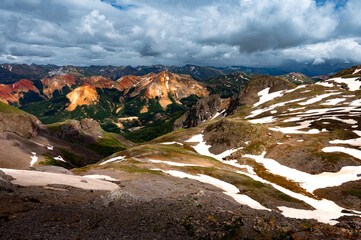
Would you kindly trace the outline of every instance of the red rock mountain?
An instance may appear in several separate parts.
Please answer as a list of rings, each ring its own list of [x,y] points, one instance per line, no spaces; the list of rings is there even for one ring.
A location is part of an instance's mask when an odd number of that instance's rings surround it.
[[[21,79],[21,80],[15,83],[7,85],[1,84],[0,85],[0,101],[7,103],[19,103],[19,100],[22,96],[22,94],[31,91],[38,93],[39,93],[39,91],[34,85],[32,81],[25,79]]]
[[[116,81],[118,83],[117,88],[121,90],[129,91],[132,87],[136,89],[129,95],[132,97],[136,96],[144,92],[144,94],[148,99],[158,98],[161,106],[164,108],[172,103],[168,95],[169,93],[173,98],[177,102],[183,98],[187,97],[193,94],[199,96],[205,96],[210,95],[206,88],[202,86],[188,75],[179,74],[175,74],[168,72],[164,71],[158,74],[151,73],[144,76],[126,76],[121,78]]]
[[[118,94],[133,97],[140,95],[149,99],[158,99],[161,106],[165,108],[172,103],[170,98],[179,103],[181,99],[194,94],[200,97],[209,95],[209,91],[188,75],[176,74],[164,71],[157,74],[151,73],[144,76],[138,76],[128,75],[114,81],[109,78],[101,76],[81,77],[81,78],[70,75],[61,75],[42,79],[43,90],[41,94],[32,81],[24,79],[12,84],[6,85],[0,84],[0,101],[7,103],[19,103],[19,99],[22,97],[21,93],[31,91],[37,92],[40,95],[44,95],[48,98],[52,98],[55,91],[59,91],[61,95],[65,86],[73,90],[67,96],[71,103],[67,110],[72,111],[79,105],[87,105],[96,103],[99,98],[96,88],[103,88],[116,89],[122,92]]]
[[[74,85],[76,84],[75,79],[72,75],[59,75],[61,76],[56,76],[49,78],[42,79],[41,81],[43,85],[43,94],[50,98],[52,97],[55,90],[57,90],[61,93],[62,93],[62,89],[66,86],[68,86],[70,88]]]
[[[88,84],[84,84],[83,86],[77,88],[68,94],[67,95],[68,100],[69,98],[70,104],[67,108],[68,111],[73,111],[77,106],[86,105],[96,104],[98,102],[99,96],[97,92],[95,87]]]

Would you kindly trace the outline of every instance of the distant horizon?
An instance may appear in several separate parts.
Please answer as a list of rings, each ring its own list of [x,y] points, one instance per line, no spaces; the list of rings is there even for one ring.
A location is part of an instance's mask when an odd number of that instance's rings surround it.
[[[189,66],[203,67],[207,67],[220,70],[226,70],[232,68],[246,68],[245,71],[260,70],[268,71],[267,70],[273,71],[280,72],[279,74],[267,74],[276,76],[294,72],[303,74],[309,77],[312,77],[320,75],[328,75],[339,71],[340,70],[351,67],[361,65],[357,63],[331,64],[313,65],[312,64],[308,65],[289,66],[268,67],[266,66],[254,66],[236,65],[220,66],[196,65],[196,64],[174,65],[155,64],[149,65],[136,65],[138,66],[130,65],[115,65],[110,64],[104,65],[74,65],[72,64],[60,65],[49,63],[45,64],[31,63],[32,64],[24,63],[0,63],[1,66],[6,64],[11,65],[25,65],[32,66],[30,65],[41,66],[46,66],[65,67],[69,66],[76,67],[85,67],[83,68],[92,67],[130,67],[136,69],[140,67],[144,67],[161,66],[167,68],[175,67],[178,68],[183,68]],[[234,70],[237,71],[243,71],[241,70]]]

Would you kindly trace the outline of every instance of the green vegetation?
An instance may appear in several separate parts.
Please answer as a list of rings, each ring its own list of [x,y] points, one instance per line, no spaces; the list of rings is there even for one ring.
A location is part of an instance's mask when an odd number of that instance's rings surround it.
[[[123,93],[115,89],[102,89],[96,88],[99,95],[99,103],[87,106],[77,106],[72,112],[66,111],[69,101],[64,94],[47,100],[27,104],[22,107],[23,110],[37,116],[44,124],[51,124],[64,121],[68,119],[72,119],[79,120],[85,118],[92,118],[98,121],[103,129],[108,132],[121,133],[128,139],[135,142],[145,142],[172,131],[174,121],[186,112],[187,108],[175,102],[171,95],[170,98],[173,103],[167,106],[164,110],[157,99],[148,99],[138,96],[125,99],[121,97]],[[139,117],[139,120],[122,122],[125,129],[123,132],[116,124],[121,117],[132,117],[135,116]],[[59,130],[60,126],[56,125],[48,125],[54,130]],[[148,111],[144,113],[139,113],[144,106],[148,107]],[[184,101],[190,104],[195,97],[190,97]],[[140,129],[132,131],[136,127],[143,127]]]
[[[266,150],[266,149],[265,145],[261,142],[255,142],[253,143],[252,143],[245,148],[244,147],[243,151],[248,154],[259,155]]]
[[[53,158],[48,155],[43,155],[45,159],[45,161],[43,161],[39,162],[39,165],[48,166],[56,166],[63,167],[67,169],[71,169],[72,167],[71,165],[65,162],[53,159]]]
[[[351,195],[356,197],[361,198],[361,189],[351,189],[353,190],[349,190],[342,192],[347,195]]]
[[[14,113],[17,114],[27,114],[27,113],[15,107],[9,105],[0,101],[0,111],[1,113],[10,114]]]
[[[115,124],[109,119],[104,119],[100,124],[101,127],[104,131],[116,133],[120,133],[120,131],[119,127]]]
[[[213,123],[209,124],[205,129],[205,134],[207,143],[213,146],[225,146],[228,148],[233,148],[246,147],[241,151],[244,153],[253,153],[257,154],[261,153],[268,147],[273,145],[277,139],[278,133],[274,133],[273,136],[268,135],[269,131],[266,127],[260,124],[253,124],[242,120],[225,118]],[[246,140],[250,142],[250,145],[245,144]],[[212,137],[207,137],[209,135]]]
[[[204,80],[202,81],[207,83],[207,88],[210,92],[210,94],[219,94],[221,98],[227,98],[231,97],[235,94],[239,93],[240,91],[248,82],[254,75],[255,74],[248,74],[241,72],[232,72],[232,73],[214,78]]]
[[[142,168],[135,165],[128,165],[114,164],[112,165],[106,166],[104,167],[105,169],[108,168],[118,169],[125,172],[130,173],[148,173],[158,175],[162,175],[164,174],[160,171],[156,170],[151,170],[147,168]]]
[[[61,155],[63,158],[65,160],[71,164],[76,167],[80,167],[84,166],[88,164],[88,162],[84,161],[86,160],[73,153],[68,151],[67,150],[63,148],[59,148],[60,152],[61,150]]]
[[[183,105],[184,106],[189,109],[191,107],[200,99],[197,95],[192,94],[192,95],[189,96],[180,100],[180,101]]]
[[[168,133],[172,131],[173,127],[174,121],[183,115],[187,111],[184,107],[176,103],[171,103],[173,104],[168,105],[166,111],[162,110],[163,116],[166,120],[159,120],[149,124],[144,128],[138,130],[132,131],[125,131],[122,135],[129,140],[136,143],[140,143],[150,141],[158,137]],[[155,120],[155,114],[152,115],[151,113],[155,113],[158,109],[158,105],[160,106],[158,102],[154,102],[149,105],[149,109],[148,113],[142,114],[141,113],[140,120],[147,121],[152,119]]]
[[[110,155],[116,152],[122,151],[126,149],[126,147],[122,145],[121,145],[119,141],[113,137],[109,136],[101,138],[96,143],[89,146],[90,148],[91,149],[98,153],[100,156],[105,157]]]

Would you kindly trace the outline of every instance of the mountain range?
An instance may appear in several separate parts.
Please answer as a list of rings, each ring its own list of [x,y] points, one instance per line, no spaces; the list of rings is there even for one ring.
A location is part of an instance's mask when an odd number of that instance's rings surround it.
[[[160,65],[133,67],[96,66],[84,67],[45,65],[17,65],[3,64],[0,68],[8,74],[0,80],[5,84],[0,84],[0,100],[18,107],[38,117],[43,123],[48,124],[73,119],[80,120],[85,117],[89,117],[98,121],[104,130],[122,134],[132,140],[138,142],[147,141],[171,131],[173,122],[182,115],[201,97],[210,94],[219,94],[221,98],[229,98],[240,91],[256,73],[233,72],[226,74],[222,71],[214,68],[189,65],[182,67],[168,67]],[[280,76],[297,84],[306,83],[311,83],[319,79],[312,79],[299,73],[291,73]]]
[[[74,238],[97,239],[101,238],[210,239],[359,239],[361,227],[361,117],[361,65],[342,70],[330,77],[310,78],[297,72],[275,76],[236,72],[195,80],[191,76],[164,70],[139,76],[129,75],[113,78],[103,75],[93,76],[75,71],[37,78],[25,77],[9,84],[0,84],[0,205],[0,237],[5,239],[16,238]],[[144,143],[136,144],[130,140],[140,140]],[[122,135],[115,133],[122,128]]]

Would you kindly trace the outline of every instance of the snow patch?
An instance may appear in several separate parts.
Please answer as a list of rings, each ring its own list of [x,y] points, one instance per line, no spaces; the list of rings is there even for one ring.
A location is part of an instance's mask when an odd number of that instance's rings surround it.
[[[326,101],[327,102],[320,104],[323,105],[337,105],[337,104],[345,101],[347,99],[345,98],[336,98],[334,99],[330,99]]]
[[[282,165],[275,160],[264,157],[266,153],[265,151],[262,155],[253,155],[247,154],[242,157],[252,158],[257,162],[263,164],[265,168],[271,172],[271,173],[285,177],[291,181],[300,183],[300,186],[310,193],[317,189],[330,187],[339,186],[346,182],[358,180],[357,174],[361,173],[361,166],[351,166],[343,167],[340,171],[335,173],[331,172],[326,172],[319,174],[311,174],[304,172]]]
[[[59,156],[52,158],[55,160],[61,161],[64,162],[66,161],[62,158],[63,157],[59,155]]]
[[[155,163],[162,163],[173,166],[201,166],[199,165],[191,164],[181,163],[168,161],[156,160],[152,159],[148,159],[148,161]]]
[[[53,184],[60,184],[90,190],[107,190],[111,191],[114,190],[119,189],[119,185],[110,182],[97,179],[86,178],[81,176],[71,175],[56,173],[42,172],[36,171],[22,170],[8,169],[0,168],[6,174],[11,176],[15,178],[15,180],[10,181],[14,184],[25,186],[45,186]]]
[[[299,105],[309,105],[317,102],[322,100],[323,99],[333,95],[337,95],[342,93],[337,92],[335,93],[330,93],[317,96],[310,99],[305,102],[299,103]]]
[[[203,134],[197,134],[199,135],[195,135],[191,138],[186,141],[187,142],[197,142],[199,143],[195,146],[192,146],[198,153],[204,155],[209,156],[216,159],[220,161],[222,161],[222,158],[228,156],[234,152],[238,150],[239,149],[231,149],[223,152],[223,153],[217,155],[209,152],[209,147],[210,149],[211,145],[207,145],[206,142],[203,141]]]
[[[335,85],[331,83],[327,82],[317,82],[316,85],[320,85],[326,87],[335,87]]]
[[[223,114],[225,111],[224,109],[223,111],[219,112],[218,112],[209,120],[212,120]]]
[[[187,178],[196,180],[201,182],[210,184],[219,188],[223,190],[225,194],[231,197],[237,202],[243,205],[246,205],[254,209],[271,211],[270,209],[266,208],[256,201],[246,195],[241,194],[237,194],[239,193],[239,189],[235,186],[226,182],[220,180],[209,176],[200,174],[198,175],[191,175],[183,172],[172,170],[168,170],[170,171],[163,171],[173,176],[181,178]]]
[[[119,157],[115,157],[107,160],[99,164],[99,165],[103,165],[108,163],[111,162],[122,160],[124,160],[125,156],[117,156]]]
[[[349,148],[341,147],[326,147],[321,150],[327,153],[334,152],[342,152],[346,154],[350,155],[356,158],[361,160],[361,151],[359,150]],[[361,171],[360,172],[361,174]]]
[[[277,119],[272,116],[267,116],[269,117],[259,118],[261,119],[257,119],[247,120],[250,122],[254,124],[261,123],[261,124],[268,123],[272,123],[276,121]]]
[[[30,156],[31,158],[30,166],[32,166],[37,162],[38,158],[36,155],[36,152],[31,152],[32,154],[32,156]]]
[[[326,81],[334,81],[334,82],[342,84],[342,83],[347,84],[348,87],[350,91],[354,91],[359,90],[361,85],[361,81],[357,81],[358,77],[352,78],[344,78],[338,77],[340,78],[333,78]]]
[[[277,97],[281,97],[283,95],[284,91],[279,91],[271,93],[269,93],[270,88],[265,88],[267,89],[261,90],[258,94],[258,95],[260,98],[258,102],[253,105],[256,107]]]
[[[300,129],[304,129],[309,127],[312,122],[313,121],[303,121],[305,122],[301,122],[299,126],[289,127],[280,127],[278,126],[270,128],[269,129],[273,131],[279,131],[285,134],[317,134],[321,132],[317,129],[311,129],[307,131],[300,131]]]
[[[357,69],[351,74],[356,74],[361,71],[361,69]]]
[[[113,181],[118,182],[119,180],[106,175],[101,175],[95,174],[93,175],[84,175],[83,177],[95,179],[99,179],[109,181]]]

